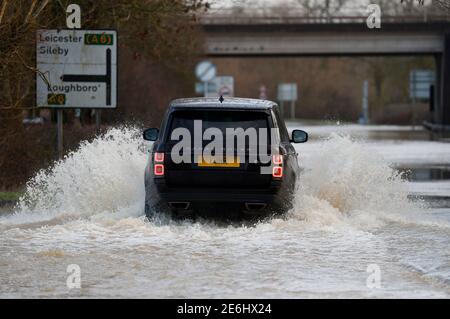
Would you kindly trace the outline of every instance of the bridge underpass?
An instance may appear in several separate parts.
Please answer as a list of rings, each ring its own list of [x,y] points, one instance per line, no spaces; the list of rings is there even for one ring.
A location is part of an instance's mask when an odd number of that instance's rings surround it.
[[[436,68],[436,80],[434,94],[434,108],[431,115],[432,121],[424,124],[429,128],[435,130],[450,130],[450,90],[445,88],[450,87],[450,19],[446,17],[429,17],[427,21],[413,21],[397,17],[386,22],[382,19],[381,29],[369,29],[366,25],[365,18],[360,17],[352,19],[347,18],[338,23],[315,23],[310,20],[292,19],[285,21],[281,19],[241,19],[217,18],[211,19],[202,19],[202,25],[205,35],[205,54],[212,57],[253,57],[257,56],[276,57],[288,56],[292,57],[313,56],[319,57],[340,56],[388,56],[393,55],[402,56],[423,55],[434,56]]]

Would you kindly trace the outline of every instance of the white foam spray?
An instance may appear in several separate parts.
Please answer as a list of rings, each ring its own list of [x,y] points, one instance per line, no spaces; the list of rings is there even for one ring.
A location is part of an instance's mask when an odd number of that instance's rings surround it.
[[[57,162],[49,169],[40,171],[27,183],[26,194],[20,199],[14,214],[0,219],[0,224],[15,225],[46,222],[51,224],[63,222],[68,219],[87,218],[94,220],[105,218],[116,219],[142,216],[145,196],[144,183],[144,169],[147,156],[139,128],[122,127],[111,129],[91,142],[82,142],[77,150],[69,154],[62,160]],[[309,223],[329,225],[345,222],[359,223],[366,226],[377,226],[380,222],[380,217],[412,222],[412,214],[405,217],[404,213],[414,211],[418,207],[407,199],[408,194],[406,184],[399,173],[388,164],[381,156],[369,151],[365,145],[346,136],[332,134],[329,138],[317,142],[316,157],[308,156],[305,161],[300,156],[300,165],[305,168],[300,177],[298,192],[295,199],[294,207],[289,217]]]
[[[114,214],[124,216],[137,216],[142,214],[144,202],[144,171],[146,156],[140,132],[137,128],[129,128],[123,127],[111,129],[91,142],[82,142],[77,150],[72,152],[46,170],[41,170],[27,183],[25,195],[19,201],[14,215],[2,218],[1,222],[6,222],[15,224],[39,222],[53,219],[87,217],[102,214]]]
[[[353,139],[347,135],[341,135],[333,133],[329,137],[317,143],[317,148],[314,152],[315,156],[308,156],[301,164],[305,169],[301,176],[293,210],[290,214],[295,218],[326,225],[345,222],[364,227],[378,227],[385,221],[395,221],[405,223],[415,223],[447,227],[440,222],[436,223],[431,218],[426,218],[422,212],[427,207],[423,201],[412,201],[408,199],[408,187],[406,179],[380,155],[374,152],[363,142]]]

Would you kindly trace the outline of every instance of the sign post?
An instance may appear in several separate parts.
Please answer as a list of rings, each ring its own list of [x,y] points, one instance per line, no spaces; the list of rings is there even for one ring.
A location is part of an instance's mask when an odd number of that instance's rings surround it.
[[[229,97],[233,97],[234,95],[234,77],[232,76],[217,76],[213,79],[216,83],[217,89],[217,96]]]
[[[261,85],[259,89],[259,99],[267,100],[265,99],[267,99],[267,89],[265,85]]]
[[[430,70],[412,70],[410,73],[410,80],[409,89],[410,97],[412,101],[411,110],[411,122],[413,130],[415,129],[416,115],[416,104],[418,99],[426,100],[430,100],[430,88],[435,82],[435,75],[434,71]]]
[[[38,30],[36,36],[36,59],[38,72],[36,82],[36,101],[38,107],[51,108],[57,108],[58,134],[58,153],[61,159],[62,154],[63,136],[62,131],[63,109],[80,108],[91,108],[96,109],[96,129],[98,133],[100,126],[100,110],[106,108],[115,108],[117,103],[117,33],[113,30],[92,30],[69,29],[65,30]]]
[[[61,159],[62,159],[63,155],[63,109],[61,108],[57,108],[57,148],[58,158]]]
[[[197,64],[195,71],[195,73],[198,79],[203,82],[203,83],[204,94],[205,98],[208,91],[208,84],[207,82],[212,80],[216,75],[216,66],[212,63],[209,61],[202,61]]]
[[[365,125],[369,124],[369,82],[368,80],[364,80],[363,85],[362,104],[362,112],[361,116],[359,120],[360,124],[364,124]]]
[[[96,109],[95,112],[95,122],[96,130],[96,134],[99,134],[100,133],[101,121],[101,111],[100,109]]]
[[[233,76],[216,76],[211,80],[207,82],[207,86],[205,88],[204,97],[217,97],[221,96],[226,97],[234,97],[234,80]]]
[[[291,119],[295,119],[295,103],[297,99],[297,84],[295,83],[280,83],[278,86],[278,95],[277,97],[280,102],[280,108],[282,116],[284,112],[283,107],[284,109],[284,102],[290,102],[290,117]]]

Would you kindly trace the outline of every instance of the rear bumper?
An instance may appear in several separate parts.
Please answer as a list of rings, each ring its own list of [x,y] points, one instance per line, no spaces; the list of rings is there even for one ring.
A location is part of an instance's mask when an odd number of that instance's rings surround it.
[[[156,182],[157,189],[161,199],[167,202],[218,202],[241,203],[263,203],[270,204],[278,199],[280,190],[280,184],[275,184],[269,188],[265,189],[237,189],[239,188],[232,189],[210,188],[178,188],[168,187],[163,183],[160,184]]]

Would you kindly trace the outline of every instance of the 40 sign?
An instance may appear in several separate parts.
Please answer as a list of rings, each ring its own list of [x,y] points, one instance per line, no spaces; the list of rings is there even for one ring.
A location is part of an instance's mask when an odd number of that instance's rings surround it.
[[[115,108],[117,103],[117,36],[116,31],[108,30],[85,30],[73,29],[71,30],[38,30],[37,35],[36,48],[37,52],[36,59],[38,72],[36,81],[37,106],[42,107],[79,108]]]

